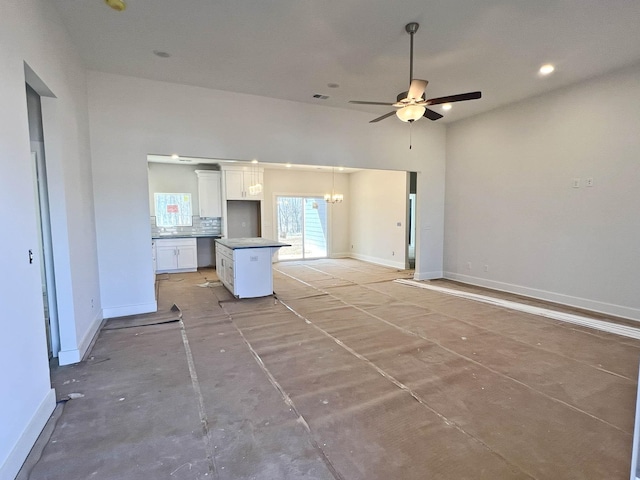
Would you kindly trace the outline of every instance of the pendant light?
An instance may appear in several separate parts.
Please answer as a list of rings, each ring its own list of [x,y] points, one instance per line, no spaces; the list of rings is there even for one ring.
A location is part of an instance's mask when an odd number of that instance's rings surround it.
[[[335,193],[335,167],[332,167],[332,186],[331,193],[324,194],[324,199],[326,202],[331,204],[340,203],[343,201],[343,194]]]

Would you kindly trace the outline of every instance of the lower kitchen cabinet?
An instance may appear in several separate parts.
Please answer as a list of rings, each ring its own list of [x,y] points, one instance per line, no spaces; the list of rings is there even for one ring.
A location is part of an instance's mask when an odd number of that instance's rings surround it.
[[[195,238],[182,238],[180,239],[159,239],[155,240],[155,253],[156,273],[188,272],[197,270],[197,246]]]

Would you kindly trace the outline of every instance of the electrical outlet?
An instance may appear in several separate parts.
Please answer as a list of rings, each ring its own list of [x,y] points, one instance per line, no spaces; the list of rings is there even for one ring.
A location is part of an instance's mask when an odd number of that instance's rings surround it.
[[[392,256],[395,256],[395,252],[393,250],[392,252]]]
[[[489,266],[485,264],[484,267],[484,271],[487,272],[489,271]]]
[[[588,187],[592,187],[594,184],[594,179],[591,177],[590,177],[586,179],[585,184]]]
[[[470,270],[472,269],[472,265],[471,262],[467,262],[467,269]]]

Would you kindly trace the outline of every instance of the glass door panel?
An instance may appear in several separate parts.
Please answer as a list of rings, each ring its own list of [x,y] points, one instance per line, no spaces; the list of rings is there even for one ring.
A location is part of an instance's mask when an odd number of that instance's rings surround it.
[[[325,258],[327,254],[327,205],[322,197],[297,197],[277,196],[277,222],[278,236],[281,241],[291,244],[291,247],[284,247],[279,250],[279,260],[295,260],[315,258]]]

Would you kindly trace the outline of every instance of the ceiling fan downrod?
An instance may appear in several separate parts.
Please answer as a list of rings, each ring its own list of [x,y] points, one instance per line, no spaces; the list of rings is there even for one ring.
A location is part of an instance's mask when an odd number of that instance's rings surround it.
[[[413,77],[413,58],[414,34],[418,31],[419,25],[417,22],[409,22],[405,27],[406,32],[410,34],[410,73],[409,84],[411,84]]]

